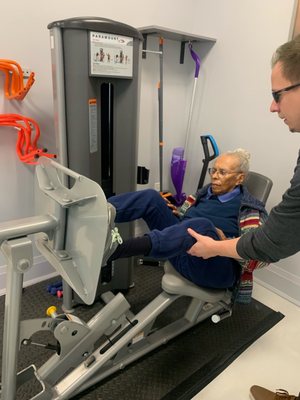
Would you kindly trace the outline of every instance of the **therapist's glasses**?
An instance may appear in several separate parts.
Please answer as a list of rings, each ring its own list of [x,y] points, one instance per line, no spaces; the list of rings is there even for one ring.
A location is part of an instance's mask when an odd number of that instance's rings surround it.
[[[277,91],[272,91],[272,95],[275,102],[278,103],[280,101],[280,97],[282,93],[287,92],[291,90],[300,86],[300,83],[299,83],[292,85],[285,88],[281,89]]]

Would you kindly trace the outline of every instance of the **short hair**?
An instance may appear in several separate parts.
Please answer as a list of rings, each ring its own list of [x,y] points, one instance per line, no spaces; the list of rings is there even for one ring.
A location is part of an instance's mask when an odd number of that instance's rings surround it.
[[[222,154],[230,155],[236,157],[239,161],[240,166],[239,164],[240,171],[246,174],[249,172],[250,164],[249,166],[250,154],[247,150],[240,148],[238,148],[232,151],[228,151]]]
[[[285,43],[279,47],[278,47],[272,57],[271,63],[272,69],[279,61],[282,66],[282,73],[285,78],[289,80],[293,83],[296,83],[300,82],[300,35],[297,35],[294,39],[290,41]]]

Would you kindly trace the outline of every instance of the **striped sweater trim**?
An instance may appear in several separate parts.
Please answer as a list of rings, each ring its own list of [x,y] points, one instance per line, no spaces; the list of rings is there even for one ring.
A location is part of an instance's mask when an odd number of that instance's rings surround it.
[[[238,260],[242,268],[241,280],[239,290],[237,296],[237,302],[245,304],[251,302],[253,283],[253,271],[266,265],[266,263],[254,260]],[[263,215],[257,210],[253,209],[249,211],[240,215],[239,223],[241,236],[242,235],[262,225],[264,221]]]
[[[253,226],[257,227],[259,225],[260,221],[259,215],[256,212],[256,215],[253,215],[253,214],[247,217],[241,218],[239,222],[240,227],[243,228],[245,226],[250,227],[248,226]]]

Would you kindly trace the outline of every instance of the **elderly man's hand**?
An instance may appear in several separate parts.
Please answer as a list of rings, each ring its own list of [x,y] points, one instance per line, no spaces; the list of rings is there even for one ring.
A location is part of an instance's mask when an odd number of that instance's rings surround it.
[[[173,214],[176,214],[174,215],[179,216],[179,214],[178,210],[176,206],[169,202],[167,202],[167,206],[172,210]]]
[[[188,233],[198,241],[186,252],[189,254],[195,256],[201,257],[205,259],[216,256],[216,253],[214,249],[214,244],[216,241],[211,238],[210,237],[199,234],[192,229],[188,227]]]
[[[217,228],[215,228],[218,235],[221,241],[222,240],[226,240],[227,238],[223,231],[221,229]]]
[[[166,202],[167,206],[172,210],[173,214],[178,217],[179,215],[178,208],[167,199],[168,198],[163,197]]]

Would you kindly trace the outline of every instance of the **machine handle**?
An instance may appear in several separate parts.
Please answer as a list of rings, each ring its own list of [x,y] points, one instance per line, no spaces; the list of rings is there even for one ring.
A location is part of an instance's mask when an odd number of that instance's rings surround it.
[[[219,150],[217,145],[214,139],[211,135],[202,135],[204,136],[200,136],[204,152],[203,166],[201,174],[198,185],[198,189],[202,188],[205,180],[205,178],[209,163],[211,161],[219,155]],[[208,141],[209,141],[213,150],[213,154],[211,156],[210,154],[208,146]]]
[[[201,140],[204,152],[205,158],[205,160],[210,161],[217,157],[219,154],[219,150],[217,145],[212,135],[203,135],[205,136],[201,136]],[[210,142],[212,147],[213,153],[214,154],[210,155],[208,145],[208,141]]]
[[[211,319],[213,323],[217,323],[231,316],[232,314],[232,310],[228,310],[221,312],[222,313],[212,315]]]
[[[45,194],[54,200],[64,208],[68,208],[76,204],[80,203],[82,204],[93,199],[97,196],[95,192],[89,193],[90,189],[82,190],[88,185],[86,184],[87,178],[46,157],[40,157],[38,166],[36,167],[38,181],[40,188]],[[69,189],[68,185],[68,177],[73,178],[74,182]],[[58,172],[62,172],[65,176],[64,176]]]
[[[56,169],[57,170],[59,170],[66,175],[76,180],[80,180],[81,175],[66,167],[53,160],[46,157],[40,157],[39,160],[39,166],[40,164],[43,168],[46,166],[50,165]]]

